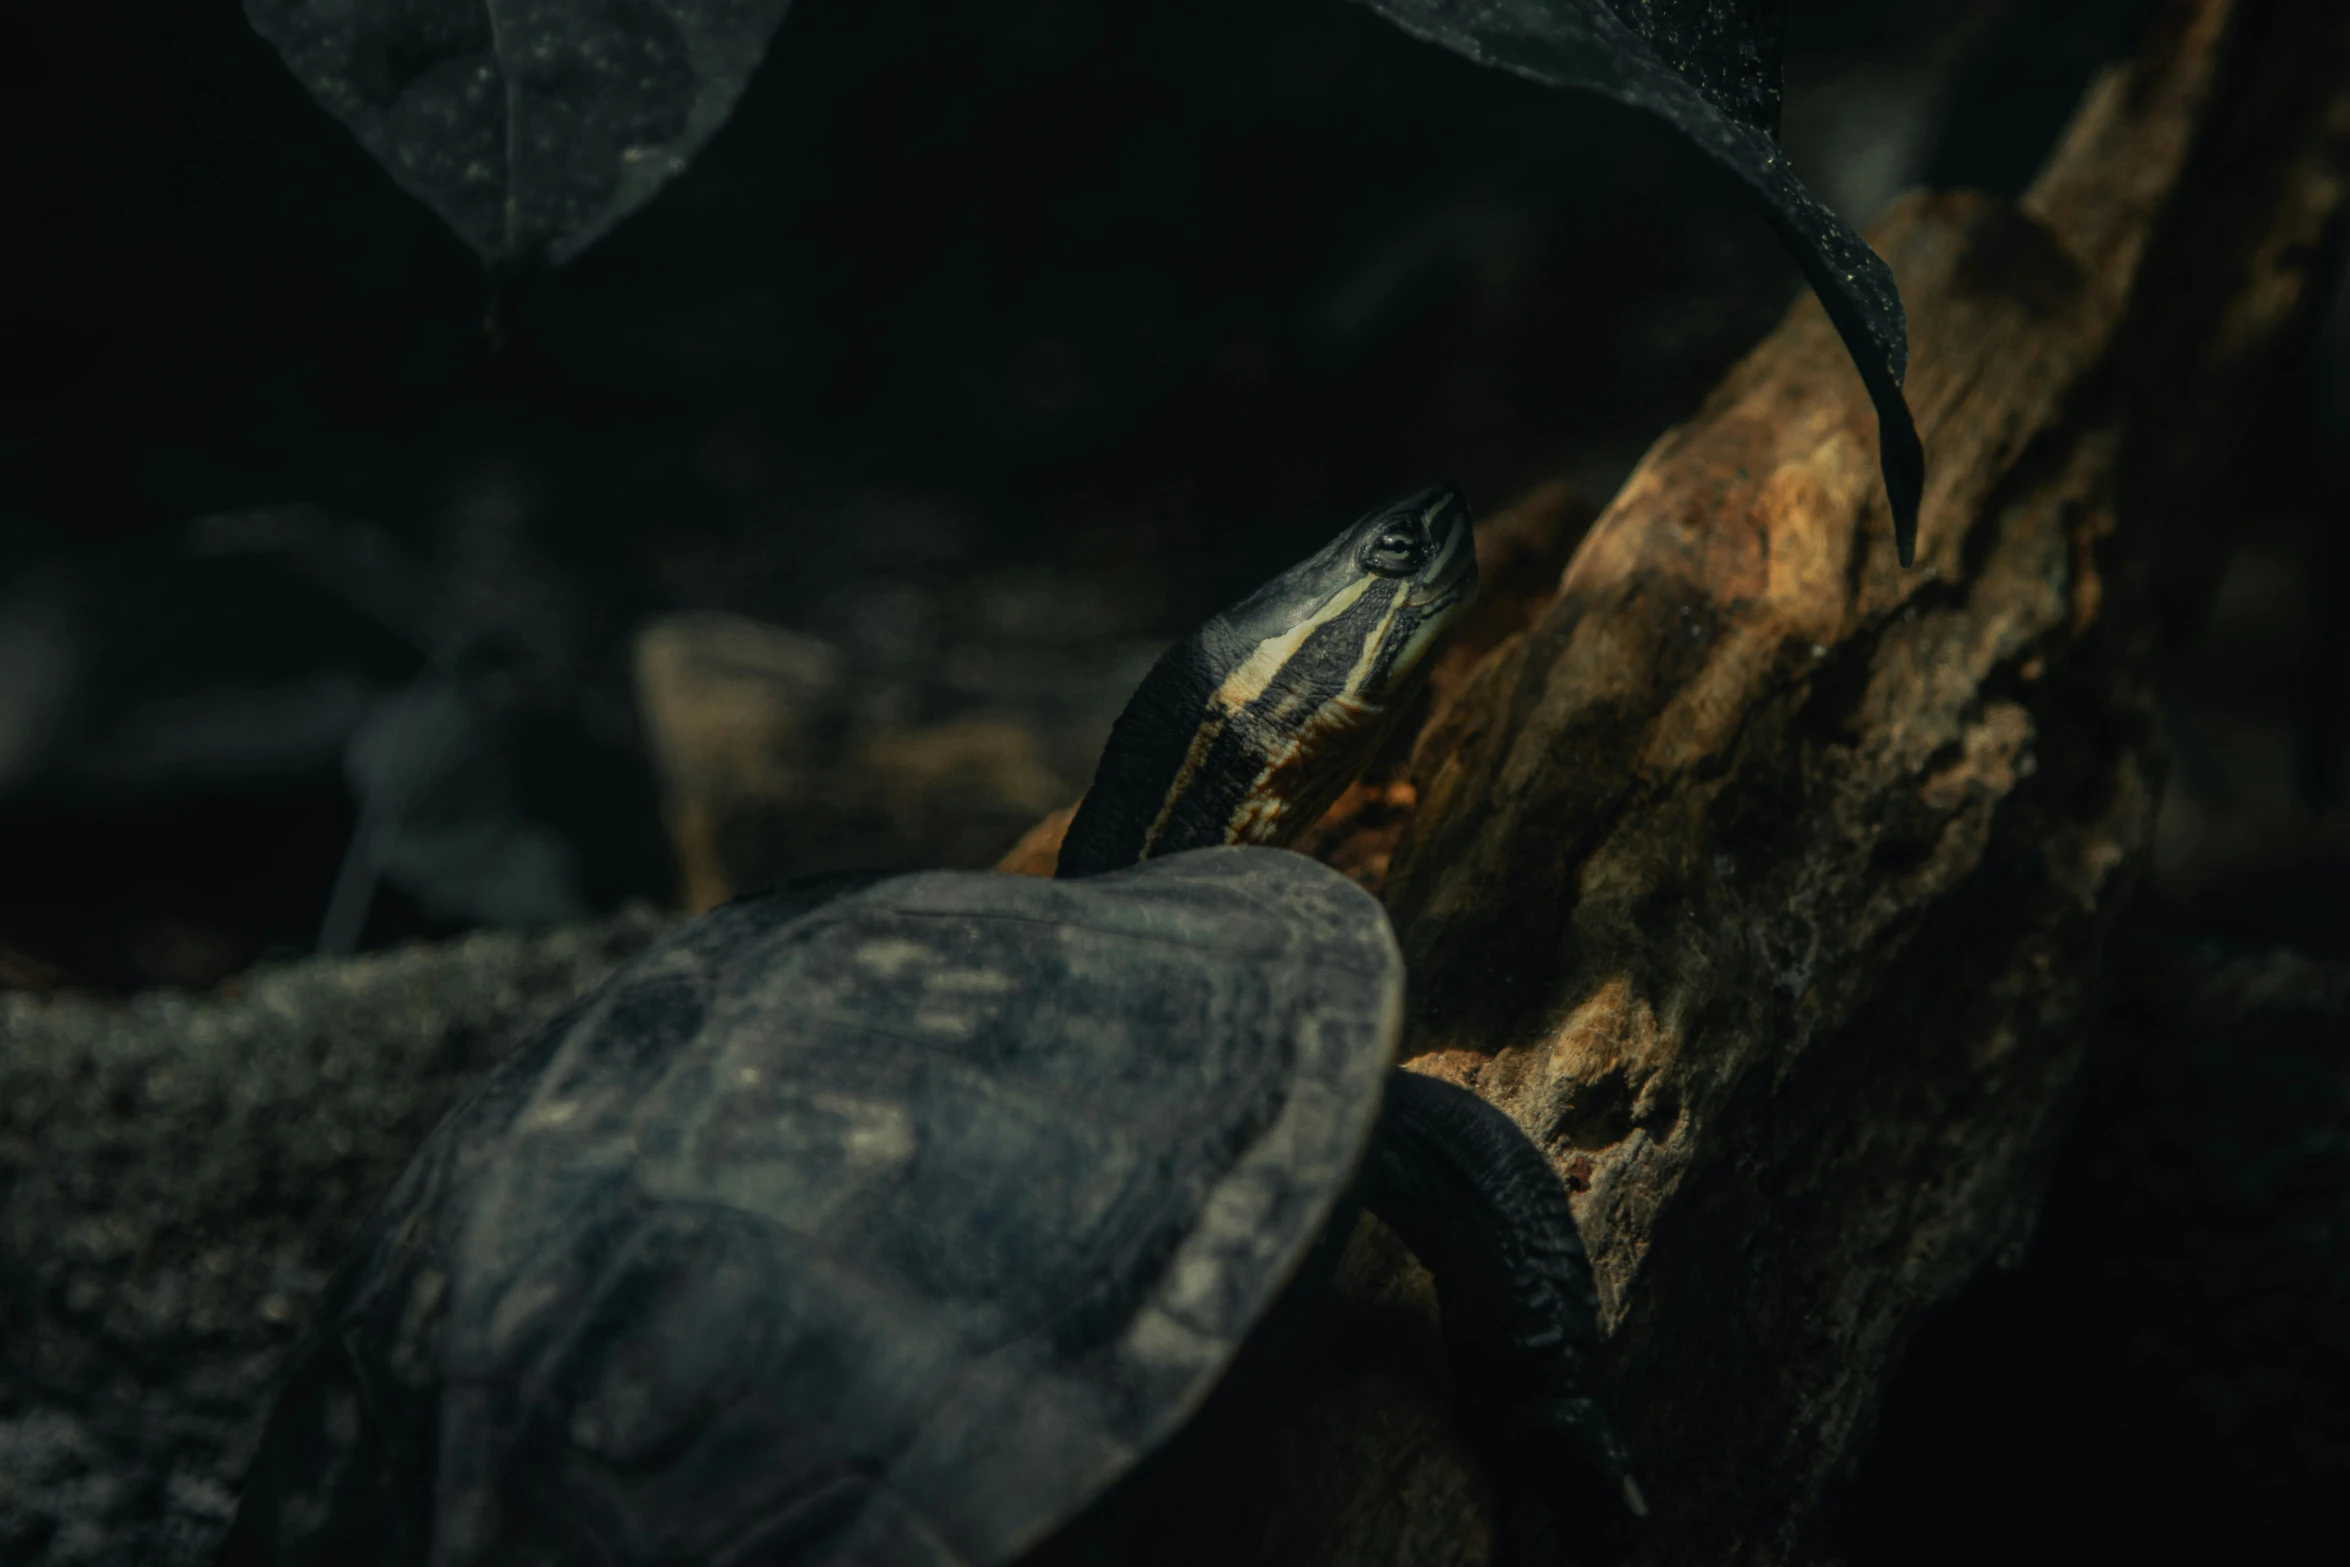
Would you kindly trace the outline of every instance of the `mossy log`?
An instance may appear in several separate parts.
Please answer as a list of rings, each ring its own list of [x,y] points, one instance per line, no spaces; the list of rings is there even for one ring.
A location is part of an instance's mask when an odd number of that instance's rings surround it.
[[[2152,684],[2165,637],[2191,617],[2227,536],[2227,482],[2278,354],[2304,326],[2350,164],[2350,10],[2326,0],[2181,0],[2161,10],[2137,59],[2102,76],[2021,204],[1961,191],[1911,194],[1876,229],[1911,314],[1911,396],[1929,459],[1918,568],[1895,564],[1868,404],[1823,313],[1808,299],[1639,465],[1526,627],[1486,653],[1419,735],[1383,891],[1413,966],[1412,1066],[1466,1083],[1509,1110],[1552,1156],[1592,1246],[1610,1336],[1609,1387],[1655,1510],[1634,1547],[1640,1561],[1707,1564],[1835,1559],[1832,1495],[1863,1453],[1882,1386],[1923,1313],[1981,1267],[2021,1252],[2096,1017],[2105,940],[2145,855],[2163,766]],[[1370,1235],[1345,1271],[1359,1324],[1284,1418],[1282,1499],[1261,1523],[1271,1560],[1426,1566],[1483,1560],[1493,1530],[1486,1490],[1444,1426],[1409,1258]]]

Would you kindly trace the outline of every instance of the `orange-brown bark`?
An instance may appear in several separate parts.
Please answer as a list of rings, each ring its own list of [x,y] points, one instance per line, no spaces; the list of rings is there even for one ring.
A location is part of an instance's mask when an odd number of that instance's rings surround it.
[[[1911,312],[1913,402],[1930,460],[1917,570],[1896,566],[1876,468],[1874,417],[1833,331],[1807,300],[1641,463],[1525,626],[1449,677],[1402,778],[1374,779],[1309,845],[1383,890],[1413,967],[1412,1065],[1465,1082],[1509,1110],[1554,1158],[1593,1248],[1610,1337],[1609,1387],[1656,1510],[1636,1548],[1643,1561],[1708,1564],[1833,1558],[1829,1488],[1859,1460],[1880,1389],[1921,1315],[1976,1270],[2023,1245],[2096,1009],[2105,936],[2146,851],[2163,766],[2151,684],[2164,628],[2186,616],[2226,527],[2221,489],[2266,374],[2309,312],[2311,268],[2341,204],[2350,137],[2350,10],[2325,0],[2174,0],[2133,63],[2102,78],[2021,205],[1960,191],[1907,197],[1875,232]],[[1491,1539],[1481,1483],[1443,1424],[1425,1280],[1393,1242],[1369,1227],[1344,1271],[1353,1313],[1281,1424],[1268,1560],[1470,1564]]]

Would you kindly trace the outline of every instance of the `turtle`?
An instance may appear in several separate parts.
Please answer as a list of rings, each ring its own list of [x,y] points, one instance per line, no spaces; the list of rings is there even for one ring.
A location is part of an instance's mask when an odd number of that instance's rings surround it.
[[[1117,720],[1051,879],[952,870],[794,882],[691,919],[551,1022],[449,1112],[373,1212],[291,1360],[218,1556],[221,1566],[973,1567],[1089,1558],[1069,1547],[1329,1271],[1360,1207],[1381,1216],[1434,1274],[1464,1430],[1522,1475],[1572,1460],[1636,1493],[1621,1440],[1593,1391],[1597,1299],[1562,1185],[1518,1125],[1466,1089],[1397,1067],[1405,967],[1381,905],[1340,873],[1284,848],[1371,756],[1476,586],[1468,512],[1456,489],[1439,485],[1382,508],[1167,651]]]

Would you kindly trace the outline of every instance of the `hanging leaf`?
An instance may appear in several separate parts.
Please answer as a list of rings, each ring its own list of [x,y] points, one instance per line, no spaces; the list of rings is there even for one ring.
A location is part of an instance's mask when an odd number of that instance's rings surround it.
[[[680,173],[731,113],[790,0],[245,0],[246,15],[323,107],[344,122],[401,186],[437,212],[502,280],[576,256]]]
[[[1590,90],[1662,117],[1744,182],[1755,194],[1849,349],[1880,418],[1880,457],[1901,563],[1911,564],[1924,474],[1922,448],[1901,390],[1907,366],[1906,323],[1891,271],[1854,231],[1803,186],[1777,144],[1784,0],[1361,0],[1405,31],[1483,63],[1550,85]]]

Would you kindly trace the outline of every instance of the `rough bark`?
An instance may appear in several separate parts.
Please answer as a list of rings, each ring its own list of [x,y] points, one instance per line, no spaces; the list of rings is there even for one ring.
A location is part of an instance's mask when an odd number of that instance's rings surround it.
[[[1873,419],[1825,318],[1807,301],[1638,466],[1527,631],[1492,651],[1422,734],[1410,771],[1416,801],[1384,888],[1414,970],[1416,1066],[1473,1085],[1523,1122],[1576,1193],[1611,1330],[1610,1387],[1656,1510],[1637,1547],[1647,1562],[1776,1562],[1834,1555],[1827,1501],[1860,1456],[1884,1379],[1923,1312],[1986,1263],[2021,1251],[2094,1020],[2104,939],[2146,848],[2162,765],[2150,683],[2165,622],[2187,615],[2225,537],[2221,485],[2270,362],[2307,317],[2312,264],[2339,206],[2350,131],[2350,12],[2334,4],[2182,0],[2161,12],[2137,61],[2101,79],[2021,206],[1962,192],[1912,195],[1874,233],[1911,309],[1914,402],[1930,461],[1918,570],[1895,566],[1875,480]],[[1286,1511],[1327,1521],[1299,1561],[1474,1562],[1490,1529],[1455,1444],[1434,1437],[1423,1341],[1404,1331],[1334,1367],[1291,1425],[1343,1445],[1299,1443]],[[1398,1252],[1371,1247],[1349,1262],[1356,1298],[1391,1305],[1423,1298]]]
[[[2171,930],[2142,902],[2117,940],[2112,996],[2024,1267],[1978,1279],[1919,1334],[1890,1389],[1870,1455],[1852,1488],[1847,1535],[1855,1558],[1910,1567],[2017,1561],[2034,1563],[2295,1561],[2350,1532],[2350,1328],[2350,1018],[2350,963],[2287,950],[2233,950]]]

